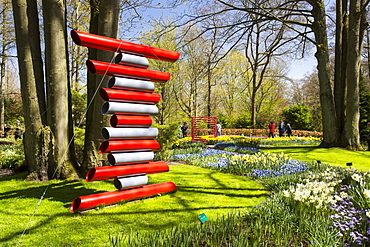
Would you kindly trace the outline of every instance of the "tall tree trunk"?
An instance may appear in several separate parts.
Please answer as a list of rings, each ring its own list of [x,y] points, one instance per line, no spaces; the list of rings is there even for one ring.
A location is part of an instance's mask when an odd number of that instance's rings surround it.
[[[211,64],[210,57],[207,66],[208,66],[207,71],[207,116],[211,116],[211,105],[212,87],[212,73],[213,73],[211,68]],[[212,55],[211,53],[210,56]]]
[[[88,72],[87,77],[87,108],[86,121],[84,146],[83,161],[80,173],[85,173],[91,168],[99,165],[99,155],[97,149],[99,144],[97,140],[94,139],[95,135],[93,133],[94,129],[94,125],[99,124],[95,120],[96,115],[100,114],[95,98],[95,94],[97,87],[95,83],[96,79],[96,75]],[[90,14],[91,12],[90,21],[90,33],[98,34],[99,7],[100,0],[90,0]],[[95,60],[97,59],[97,49],[88,48],[88,58]]]
[[[345,101],[346,89],[347,73],[346,69],[347,65],[347,31],[348,27],[347,8],[347,0],[336,0],[336,16],[335,57],[334,84],[334,96],[335,104],[337,119],[337,127],[339,133],[343,133],[344,129],[345,110],[346,100]],[[338,140],[338,144],[344,145],[344,136],[339,134]]]
[[[4,113],[5,108],[4,105],[4,101],[5,97],[4,96],[4,92],[3,88],[5,77],[5,72],[6,56],[6,52],[4,48],[4,43],[2,46],[2,51],[3,51],[1,56],[0,73],[1,73],[0,78],[0,133],[3,133],[5,126]]]
[[[318,73],[320,85],[320,101],[322,113],[323,131],[323,140],[320,146],[324,147],[328,147],[336,145],[338,133],[337,128],[337,121],[333,92],[331,87],[330,78],[330,71],[329,54],[327,38],[326,18],[325,9],[325,4],[323,0],[309,0],[308,2],[313,6],[312,13],[314,17],[314,21],[312,27],[315,37],[317,50],[315,56],[318,62]]]
[[[347,62],[348,60],[347,73],[348,78],[347,83],[347,105],[346,109],[345,134],[345,140],[348,149],[355,150],[363,150],[360,144],[359,129],[359,121],[360,117],[359,108],[359,87],[360,67],[363,36],[363,31],[361,28],[362,15],[364,15],[362,8],[362,0],[354,0],[350,1],[349,14],[348,44],[348,51]]]
[[[1,72],[0,79],[0,133],[3,133],[3,129],[5,125],[4,114],[4,95],[3,88],[5,77],[6,54],[6,44],[8,41],[5,30],[7,30],[7,6],[10,2],[4,1],[2,7],[3,5],[2,11],[3,15],[2,22],[2,38],[1,59],[1,64],[0,68],[1,68],[0,74]]]
[[[256,104],[256,91],[257,91],[254,80],[256,79],[253,79],[253,83],[251,97],[251,120],[252,128],[255,128],[256,124],[256,107],[257,109]]]
[[[47,114],[46,103],[46,98],[44,78],[43,61],[42,57],[40,36],[37,2],[36,0],[27,0],[27,13],[31,20],[33,20],[28,23],[29,27],[29,33],[32,38],[31,42],[32,42],[31,50],[34,70],[34,74],[36,82],[37,97],[41,115],[43,125],[46,125]]]
[[[88,106],[86,120],[85,145],[82,172],[85,172],[92,167],[101,166],[106,159],[97,153],[97,149],[103,140],[101,134],[101,128],[109,125],[109,117],[101,115],[101,108],[103,101],[99,96],[95,97],[97,90],[101,87],[106,87],[107,83],[110,78],[97,75],[88,74]],[[90,32],[108,37],[117,38],[119,14],[119,0],[90,0],[91,8]],[[111,62],[114,55],[112,52],[102,51],[93,49],[89,49],[89,59],[93,59],[101,61]]]
[[[68,94],[69,92],[67,65],[65,14],[65,6],[63,0],[43,0],[44,31],[45,35],[45,56],[46,78],[48,105],[48,113],[47,121],[52,131],[55,142],[55,150],[53,157],[50,161],[48,174],[49,178],[76,178],[77,174],[70,160],[69,143],[69,107],[68,102],[70,98]]]
[[[18,61],[19,72],[24,113],[25,117],[25,126],[24,139],[23,139],[25,155],[29,173],[29,178],[39,180],[47,180],[48,161],[47,157],[53,145],[47,137],[50,136],[50,130],[47,128],[43,128],[39,105],[38,98],[36,97],[37,93],[36,81],[34,68],[35,68],[34,60],[32,58],[32,53],[33,47],[37,46],[37,37],[32,36],[30,30],[29,20],[27,12],[27,0],[12,0],[15,27]]]

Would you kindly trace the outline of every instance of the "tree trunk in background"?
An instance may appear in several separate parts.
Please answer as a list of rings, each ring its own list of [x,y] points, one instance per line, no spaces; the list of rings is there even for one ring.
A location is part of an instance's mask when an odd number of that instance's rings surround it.
[[[336,0],[336,31],[335,40],[335,59],[334,82],[334,96],[335,104],[337,119],[337,123],[338,133],[342,133],[344,131],[346,100],[345,101],[346,90],[347,72],[345,68],[347,67],[347,32],[348,28],[347,5],[347,0]],[[338,143],[344,143],[344,136],[339,134],[338,139]]]
[[[3,30],[2,34],[2,38],[1,59],[1,63],[0,88],[0,133],[3,133],[5,124],[4,117],[4,98],[3,87],[5,78],[5,74],[6,54],[6,44],[7,40],[5,30],[6,30],[7,22],[7,13],[6,6],[4,5],[8,4],[4,2],[3,5],[2,11],[3,15],[2,22],[2,30]]]
[[[34,68],[35,68],[34,60],[32,58],[32,53],[33,47],[37,38],[31,36],[29,21],[27,13],[27,0],[12,0],[15,26],[16,39],[18,59],[19,72],[24,113],[25,117],[25,124],[24,141],[23,139],[25,155],[29,173],[29,178],[37,180],[47,180],[48,159],[46,156],[51,152],[52,144],[46,136],[50,136],[50,130],[47,128],[43,128],[38,100],[36,96],[37,92],[35,74]]]
[[[50,179],[54,178],[59,179],[76,178],[77,174],[70,160],[69,143],[69,107],[68,102],[70,98],[68,94],[69,92],[67,65],[65,13],[65,6],[63,0],[43,0],[44,34],[45,32],[45,56],[46,78],[48,106],[48,111],[47,122],[53,134],[55,145],[53,158],[49,160],[48,174]]]
[[[83,161],[82,166],[80,172],[82,174],[86,173],[89,169],[93,167],[98,166],[99,156],[97,149],[99,145],[94,138],[93,131],[93,127],[95,123],[95,117],[98,113],[97,112],[99,109],[96,104],[96,100],[94,100],[96,89],[95,81],[96,75],[91,73],[87,72],[87,108],[86,119],[84,151],[83,156]],[[99,4],[100,0],[90,0],[90,14],[91,12],[90,21],[90,33],[98,34]],[[91,59],[96,60],[97,56],[97,49],[88,48],[88,58]]]
[[[308,2],[313,6],[312,13],[314,17],[314,21],[312,27],[315,37],[317,50],[315,56],[318,62],[318,71],[320,86],[320,100],[322,113],[323,131],[323,140],[320,146],[325,147],[335,146],[337,142],[338,131],[336,126],[337,122],[336,112],[334,102],[334,97],[331,85],[330,76],[329,49],[328,51],[327,33],[326,22],[325,5],[323,0],[309,0]]]
[[[86,120],[85,142],[84,149],[84,159],[81,172],[85,172],[91,168],[97,166],[101,166],[107,159],[101,155],[98,154],[98,148],[103,141],[101,133],[102,128],[110,125],[109,120],[110,116],[103,116],[101,113],[101,106],[103,105],[103,101],[96,92],[100,87],[107,87],[107,84],[110,78],[88,73],[88,106]],[[115,38],[117,39],[119,14],[119,0],[90,0],[91,10],[90,33],[98,34],[104,36]],[[115,54],[111,52],[89,49],[89,59],[92,59],[100,61],[111,62]]]
[[[345,129],[344,133],[345,137],[346,147],[351,150],[362,150],[362,147],[360,143],[359,128],[360,113],[359,110],[359,99],[360,95],[359,90],[360,66],[364,32],[365,29],[361,22],[363,21],[363,16],[365,15],[361,0],[350,0],[349,14],[348,37],[348,49],[347,60],[348,64],[347,68],[347,100],[345,124]]]
[[[41,48],[41,43],[40,36],[41,38],[39,27],[39,22],[37,4],[36,0],[27,0],[28,8],[27,12],[29,16],[32,21],[28,23],[30,37],[33,39],[29,41],[32,42],[31,50],[34,67],[34,73],[36,84],[37,96],[43,125],[46,125],[47,114],[46,103],[46,98],[44,78],[43,62]]]

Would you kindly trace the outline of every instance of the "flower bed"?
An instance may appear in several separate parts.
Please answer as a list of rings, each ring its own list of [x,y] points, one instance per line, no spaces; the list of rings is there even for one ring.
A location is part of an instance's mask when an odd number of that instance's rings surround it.
[[[264,146],[286,146],[309,145],[319,145],[321,142],[321,138],[317,137],[283,137],[275,138],[259,137],[255,137],[232,135],[222,136],[217,137],[209,136],[200,136],[200,138],[206,140],[206,145],[216,145],[216,148],[222,149],[226,147],[240,147],[258,148]],[[178,140],[172,144],[173,148],[186,148],[192,145],[192,141],[191,137],[187,137]]]
[[[291,246],[284,242],[284,232],[288,229],[298,234],[290,237],[299,239],[300,246],[370,246],[370,174],[361,172],[351,168],[332,167],[326,164],[310,163],[305,163],[293,160],[283,154],[276,155],[267,153],[243,154],[222,150],[205,149],[200,153],[173,155],[172,159],[188,160],[191,164],[232,173],[257,179],[264,183],[273,193],[270,199],[253,209],[244,220],[257,222],[263,218],[262,225],[254,225],[254,232],[260,240],[267,239],[276,246]],[[266,224],[271,224],[276,232],[262,231],[267,228]],[[277,208],[281,208],[284,215],[277,215]],[[249,244],[253,243],[250,235],[245,241]],[[225,147],[223,148],[230,148],[230,144]],[[248,235],[248,229],[246,229],[246,235]]]
[[[250,136],[263,137],[267,137],[269,133],[269,129],[222,129],[222,135],[239,135]],[[299,130],[293,130],[292,134],[294,135],[292,136],[307,137],[311,136],[314,137],[322,137],[324,133],[320,132],[313,131]],[[197,135],[206,136],[204,135],[208,135],[213,132],[212,131],[211,129],[199,129],[197,133]]]

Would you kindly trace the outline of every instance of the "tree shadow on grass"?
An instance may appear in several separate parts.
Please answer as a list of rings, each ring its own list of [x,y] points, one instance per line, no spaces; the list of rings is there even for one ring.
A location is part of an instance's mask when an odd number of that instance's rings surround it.
[[[63,181],[58,183],[40,186],[23,189],[21,188],[14,190],[5,192],[0,194],[0,200],[10,199],[18,197],[23,198],[33,198],[40,199],[45,191],[44,199],[47,199],[61,202],[65,204],[69,203],[70,204],[76,197],[86,195],[104,192],[105,191],[98,191],[94,189],[89,189],[85,188],[83,184],[79,181]]]
[[[33,231],[34,230],[36,230],[41,227],[53,221],[55,218],[60,217],[68,217],[68,215],[72,215],[71,214],[67,212],[65,213],[58,213],[48,217],[46,219],[42,220],[41,219],[38,223],[31,227],[23,229],[23,230],[16,231],[11,234],[8,235],[10,236],[7,236],[0,238],[0,243],[5,243],[3,242],[9,241],[18,237],[19,239],[19,245],[21,242],[21,238],[22,238]],[[2,214],[6,213],[4,212],[0,213]]]
[[[87,214],[86,217],[94,217],[96,220],[92,223],[88,220],[89,224],[100,224],[98,219],[109,215],[118,216],[123,216],[115,219],[115,224],[131,224],[132,218],[126,219],[125,215],[137,215],[138,218],[141,215],[147,215],[168,214],[170,219],[171,214],[187,212],[194,215],[194,219],[197,219],[196,215],[202,210],[235,210],[249,208],[252,206],[227,205],[221,206],[211,205],[207,206],[200,204],[201,205],[192,206],[185,200],[177,196],[176,193],[169,193],[169,196],[174,197],[181,208],[172,208],[148,209],[133,211],[108,212],[104,210],[99,209],[91,215]],[[47,192],[45,198],[69,204],[71,200],[78,196],[100,192],[93,189],[86,189],[80,181],[64,181],[56,184],[50,184]],[[68,212],[48,214],[37,214],[37,216],[44,216],[48,218],[41,219],[31,227],[23,230],[19,230],[0,238],[0,242],[4,242],[16,240],[21,242],[23,238],[38,231],[40,227],[44,227],[48,225],[56,219],[61,217],[69,218],[77,216]],[[249,190],[258,190],[254,188],[248,189],[235,189],[238,190],[246,190],[245,194],[241,195],[227,192],[227,190],[233,190],[233,188],[223,185],[222,188],[204,187],[179,186],[177,191],[181,192],[200,193],[204,194],[225,195],[232,197],[261,197],[266,196],[265,191],[261,190],[261,193],[253,195],[248,195]],[[39,198],[48,186],[46,185],[40,187],[15,190],[2,193],[0,193],[0,200],[17,197],[26,198]],[[172,226],[178,222],[175,220],[160,222],[154,221],[142,227],[148,230],[153,229],[161,229]],[[1,214],[7,214],[4,210]],[[140,200],[146,199],[142,197]],[[214,193],[212,190],[216,190]]]
[[[27,172],[23,172],[15,173],[12,172],[8,173],[12,175],[5,175],[0,177],[0,181],[8,181],[13,179],[18,180],[24,180],[27,176]]]

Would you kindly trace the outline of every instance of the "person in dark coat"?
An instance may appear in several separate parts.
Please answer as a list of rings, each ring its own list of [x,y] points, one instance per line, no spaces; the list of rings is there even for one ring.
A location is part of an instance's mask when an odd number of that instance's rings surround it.
[[[287,125],[286,132],[288,136],[288,137],[292,136],[292,128],[290,124],[288,123]]]
[[[281,121],[279,125],[279,137],[284,137],[284,134],[286,130],[284,121]]]
[[[181,127],[182,135],[183,133],[183,138],[188,136],[187,135],[188,126],[186,122],[184,122],[184,123]]]

